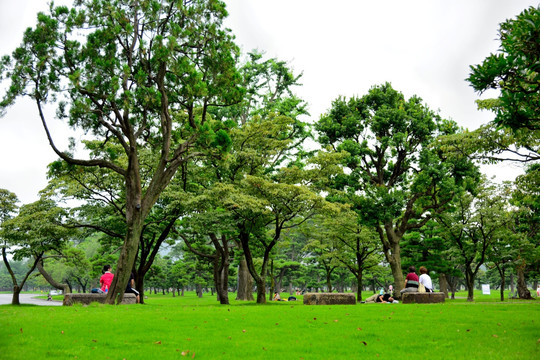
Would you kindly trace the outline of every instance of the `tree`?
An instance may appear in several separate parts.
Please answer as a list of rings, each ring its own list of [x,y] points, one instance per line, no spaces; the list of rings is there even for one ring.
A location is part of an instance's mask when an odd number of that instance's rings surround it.
[[[373,268],[382,261],[381,246],[376,233],[370,228],[359,224],[358,217],[354,212],[344,208],[341,212],[333,214],[330,216],[321,216],[318,228],[312,228],[312,235],[313,239],[307,246],[318,254],[317,260],[327,272],[327,287],[331,290],[328,275],[339,266],[347,269],[355,277],[357,292],[357,300],[361,302],[362,298],[363,278],[367,270]]]
[[[226,13],[224,2],[215,0],[169,1],[157,2],[117,0],[82,0],[72,9],[51,6],[49,14],[39,13],[36,27],[25,32],[22,45],[13,52],[13,56],[2,58],[1,72],[2,78],[10,77],[11,83],[0,104],[3,111],[20,96],[28,96],[34,101],[51,147],[61,160],[71,165],[101,168],[122,179],[125,202],[122,206],[126,230],[114,280],[106,302],[120,302],[134,263],[144,220],[181,165],[199,155],[192,149],[199,142],[216,145],[228,136],[222,131],[215,135],[207,124],[209,109],[215,106],[224,106],[238,101],[242,95],[236,64],[238,50],[229,31],[221,26]],[[48,103],[56,103],[58,116],[69,119],[69,125],[91,134],[96,141],[88,158],[81,158],[57,148],[50,132],[44,106]],[[148,181],[143,181],[140,153],[142,149],[151,149],[154,156],[147,173]],[[65,101],[57,100],[67,93]]]
[[[460,186],[466,184],[465,179],[476,171],[472,163],[462,157],[446,158],[437,148],[435,140],[438,135],[455,133],[458,129],[454,122],[444,120],[424,105],[419,97],[414,96],[407,100],[388,83],[372,87],[364,97],[347,99],[339,98],[334,101],[330,110],[323,115],[315,127],[319,134],[319,143],[334,150],[349,152],[342,164],[348,169],[348,173],[333,177],[334,188],[343,189],[347,196],[336,196],[337,201],[350,203],[364,225],[373,226],[377,232],[387,261],[391,266],[398,295],[404,284],[400,250],[402,238],[409,231],[421,228],[436,214],[444,211]]]
[[[517,290],[520,298],[529,299],[531,298],[530,292],[527,287],[525,279],[525,275],[528,269],[531,274],[538,276],[540,272],[540,192],[540,164],[531,164],[527,169],[525,174],[518,177],[515,182],[515,188],[512,194],[511,202],[516,208],[514,215],[516,219],[515,224],[515,231],[518,236],[520,241],[516,244],[516,248],[518,255],[515,262],[517,277]]]
[[[19,305],[19,295],[26,281],[36,268],[48,251],[60,253],[65,246],[71,235],[70,230],[61,226],[65,211],[57,206],[52,200],[42,198],[34,203],[23,205],[16,217],[3,221],[0,236],[4,241],[4,245],[2,248],[2,255],[4,263],[11,276],[13,284],[13,294],[12,305]],[[17,279],[11,267],[7,257],[8,252],[11,254],[14,260],[19,261],[23,259],[31,259],[31,265],[21,281]]]
[[[215,187],[215,196],[221,200],[225,208],[231,212],[239,232],[239,237],[249,270],[257,286],[257,303],[261,304],[266,302],[266,278],[268,270],[268,262],[273,249],[281,238],[282,232],[287,229],[294,228],[313,216],[324,204],[324,200],[306,187],[264,179],[263,177],[248,176],[236,186],[223,184]],[[256,252],[261,252],[262,262],[259,272],[256,267],[254,261]]]
[[[540,99],[540,8],[530,7],[521,13],[514,19],[510,19],[500,24],[499,35],[500,45],[498,53],[489,55],[481,64],[471,66],[471,72],[467,80],[475,90],[481,93],[489,89],[497,89],[501,91],[496,106],[496,117],[494,121],[497,125],[509,127],[515,130],[522,129],[533,131],[540,131],[540,110],[538,106]]]
[[[443,236],[448,240],[451,252],[459,259],[464,268],[466,284],[468,289],[468,301],[474,301],[474,285],[475,279],[482,266],[486,261],[488,252],[500,237],[508,223],[509,219],[507,210],[509,201],[497,187],[484,181],[478,185],[476,196],[466,193],[456,199],[451,210],[437,216],[437,220],[444,230]]]

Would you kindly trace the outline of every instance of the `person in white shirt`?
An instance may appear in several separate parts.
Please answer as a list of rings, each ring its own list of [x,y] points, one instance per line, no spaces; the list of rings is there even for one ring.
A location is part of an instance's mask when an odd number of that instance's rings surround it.
[[[426,267],[422,266],[419,269],[420,274],[421,274],[419,278],[419,283],[423,284],[426,289],[426,292],[433,292],[433,288],[432,281],[429,275],[428,274]]]

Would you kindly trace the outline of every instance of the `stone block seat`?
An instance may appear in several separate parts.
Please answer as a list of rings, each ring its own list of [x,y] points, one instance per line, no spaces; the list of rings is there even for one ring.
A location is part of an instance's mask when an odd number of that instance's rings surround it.
[[[105,300],[107,294],[89,293],[70,293],[64,295],[63,306],[70,306],[75,303],[79,303],[87,305],[93,302],[96,302],[104,304]],[[129,293],[125,293],[121,304],[136,304],[136,298],[135,294]]]
[[[402,304],[415,303],[420,304],[441,303],[445,303],[445,294],[442,292],[432,292],[434,293],[426,292],[422,293],[418,292],[406,292],[402,294]]]
[[[308,305],[356,305],[356,295],[353,293],[306,293],[303,298],[303,304]]]

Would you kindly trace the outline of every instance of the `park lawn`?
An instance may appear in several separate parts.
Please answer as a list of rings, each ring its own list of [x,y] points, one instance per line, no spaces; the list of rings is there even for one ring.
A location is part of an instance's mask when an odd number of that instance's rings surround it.
[[[300,302],[275,302],[264,305],[234,301],[228,306],[219,305],[213,296],[206,295],[201,299],[188,292],[184,298],[151,294],[144,305],[116,306],[99,305],[64,307],[15,306],[8,305],[0,306],[0,359],[13,359],[55,358],[62,359],[180,359],[185,358],[214,359],[344,359],[348,358],[415,359],[540,359],[540,301],[468,303],[459,300],[429,305],[381,304],[361,304],[345,306],[305,306]]]

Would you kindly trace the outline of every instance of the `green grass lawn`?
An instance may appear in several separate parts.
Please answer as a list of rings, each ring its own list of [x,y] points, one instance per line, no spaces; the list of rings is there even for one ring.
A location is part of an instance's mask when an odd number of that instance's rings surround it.
[[[473,304],[459,299],[440,304],[425,305],[385,304],[361,304],[346,306],[305,306],[301,302],[276,302],[265,305],[233,301],[229,306],[219,305],[212,296],[206,295],[201,299],[189,292],[184,298],[151,294],[144,305],[116,306],[99,305],[64,307],[15,306],[8,305],[0,306],[0,359],[180,359],[187,358],[210,359],[347,359],[351,358],[416,359],[540,359],[540,301],[518,301],[498,302],[498,293],[482,300],[480,293]]]

